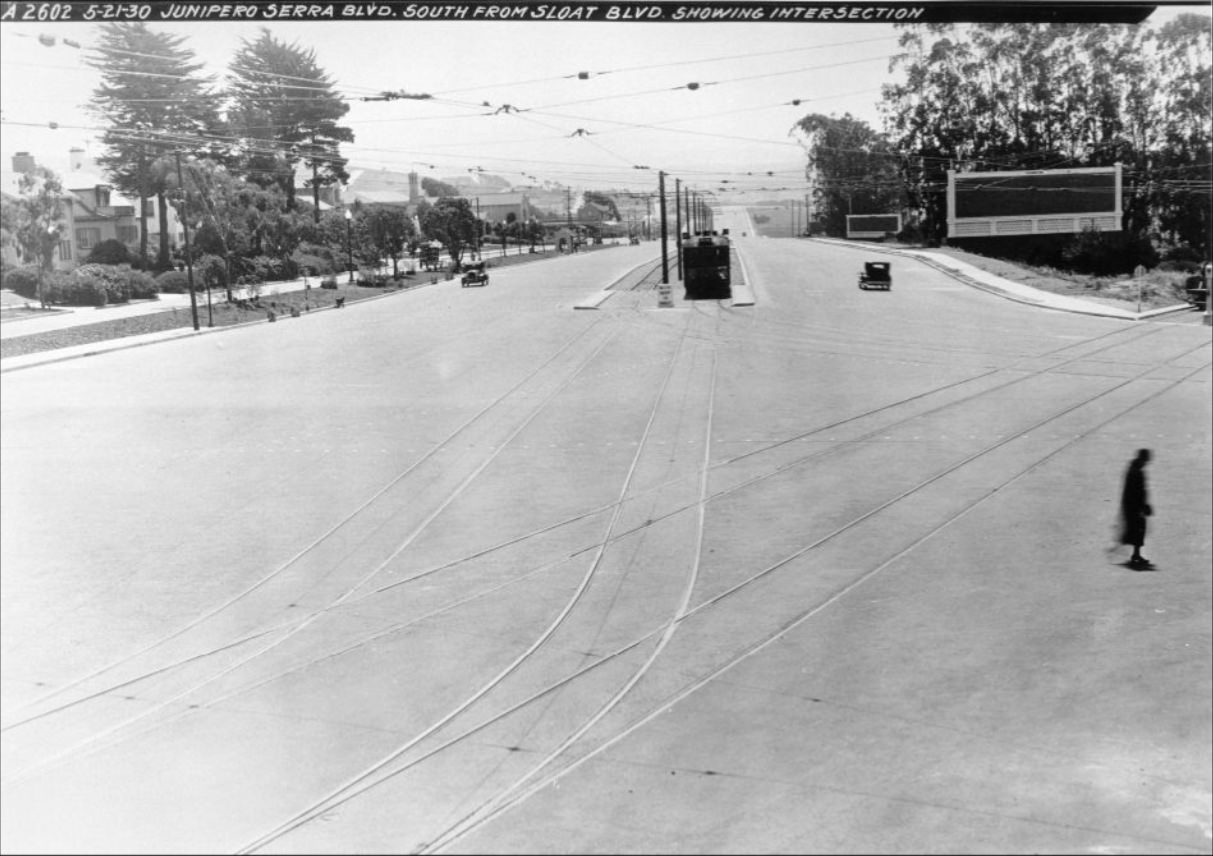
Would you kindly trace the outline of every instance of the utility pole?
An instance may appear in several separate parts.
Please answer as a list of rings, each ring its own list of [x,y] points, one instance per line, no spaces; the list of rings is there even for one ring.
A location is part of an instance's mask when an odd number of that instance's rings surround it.
[[[314,201],[313,215],[314,223],[318,225],[320,222],[320,210],[319,206],[320,202],[319,193],[318,170],[316,158],[316,141],[314,132],[311,137],[312,151],[312,170],[313,192],[313,203]]]
[[[659,191],[660,197],[659,201],[661,228],[662,284],[669,284],[669,274],[667,252],[668,245],[666,204],[665,197],[665,171],[659,171]]]
[[[194,288],[194,282],[190,249],[190,241],[188,221],[187,196],[182,172],[180,151],[174,151],[179,188],[182,194],[182,200],[181,219],[184,232],[185,250],[185,257],[187,269],[187,281],[190,294],[191,312],[193,327],[196,332],[200,329],[196,296]]]
[[[480,245],[483,226],[480,216],[480,201],[478,197],[475,197],[476,223],[474,251],[476,260],[480,261]]]
[[[570,253],[574,251],[576,246],[575,239],[573,233],[573,222],[571,214],[571,188],[566,188],[566,208],[567,226],[569,233],[569,240],[570,244],[569,249]]]
[[[683,279],[681,246],[682,238],[682,198],[680,186],[680,179],[675,179],[675,194],[676,234],[677,238],[676,243],[677,251],[677,277],[680,282]]]

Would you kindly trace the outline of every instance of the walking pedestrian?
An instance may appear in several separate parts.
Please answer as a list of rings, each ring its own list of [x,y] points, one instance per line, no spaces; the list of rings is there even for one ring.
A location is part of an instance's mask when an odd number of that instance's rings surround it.
[[[1133,546],[1132,553],[1128,565],[1136,570],[1146,570],[1154,567],[1141,553],[1147,529],[1147,518],[1152,515],[1152,508],[1148,500],[1148,491],[1144,469],[1151,459],[1151,450],[1142,448],[1138,450],[1136,457],[1130,463],[1125,474],[1121,500],[1121,517],[1120,544]]]

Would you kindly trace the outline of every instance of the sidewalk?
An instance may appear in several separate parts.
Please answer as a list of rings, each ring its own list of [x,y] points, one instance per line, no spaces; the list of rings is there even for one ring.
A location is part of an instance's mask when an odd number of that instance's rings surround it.
[[[1048,309],[1132,320],[1141,320],[1179,312],[1191,311],[1187,303],[1145,311],[1140,313],[1092,300],[1056,294],[1008,280],[952,257],[923,250],[884,248],[879,245],[858,245],[853,242],[838,239],[815,237],[810,240],[848,247],[868,253],[876,252],[913,258],[938,270],[965,284],[1011,300]]]
[[[190,310],[190,299],[188,294],[163,293],[156,299],[131,301],[125,304],[114,304],[103,307],[56,307],[53,311],[23,317],[3,318],[0,337],[10,339],[72,327],[175,310]],[[306,287],[303,278],[292,281],[276,282],[260,287],[261,298],[271,298],[279,294],[302,290]],[[3,303],[6,309],[27,304],[36,308],[38,301],[27,301],[5,291]],[[207,296],[204,291],[197,294],[199,314],[206,312]],[[212,305],[226,300],[226,292],[212,290],[211,295]],[[235,288],[232,294],[238,298],[249,298],[248,288]],[[314,288],[319,286],[318,278],[309,278],[308,283]]]
[[[190,311],[189,294],[166,294],[154,299],[103,307],[57,307],[53,313],[3,321],[0,338],[9,339],[72,327],[166,311]],[[0,362],[0,373],[101,353],[131,348],[163,341],[218,332],[242,325],[226,325],[196,330],[189,326],[145,334],[135,335],[4,358]],[[274,283],[260,287],[261,299],[270,299],[280,294],[303,290],[306,282],[302,279]],[[22,305],[28,302],[4,291],[5,306]],[[198,296],[199,316],[205,320],[206,298],[205,292]],[[233,289],[233,297],[248,298],[248,288]],[[226,294],[211,292],[212,304],[226,300]],[[312,277],[306,283],[313,288],[319,288],[319,279]],[[261,319],[245,322],[249,324],[269,323]]]

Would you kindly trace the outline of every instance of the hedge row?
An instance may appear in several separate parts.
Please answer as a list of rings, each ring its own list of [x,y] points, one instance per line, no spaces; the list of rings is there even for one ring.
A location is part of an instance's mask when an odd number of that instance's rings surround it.
[[[47,304],[90,306],[127,302],[132,299],[155,298],[158,293],[156,280],[146,272],[134,270],[128,265],[84,264],[71,271],[45,271],[41,273],[44,300]],[[39,269],[35,266],[27,266],[8,271],[4,277],[3,286],[21,296],[31,300],[39,299]]]

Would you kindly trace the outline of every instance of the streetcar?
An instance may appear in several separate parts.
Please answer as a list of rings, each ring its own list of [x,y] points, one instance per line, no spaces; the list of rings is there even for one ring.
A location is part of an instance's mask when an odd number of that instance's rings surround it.
[[[731,248],[727,228],[720,233],[713,232],[684,233],[681,242],[683,277],[686,300],[718,300],[731,298]]]

